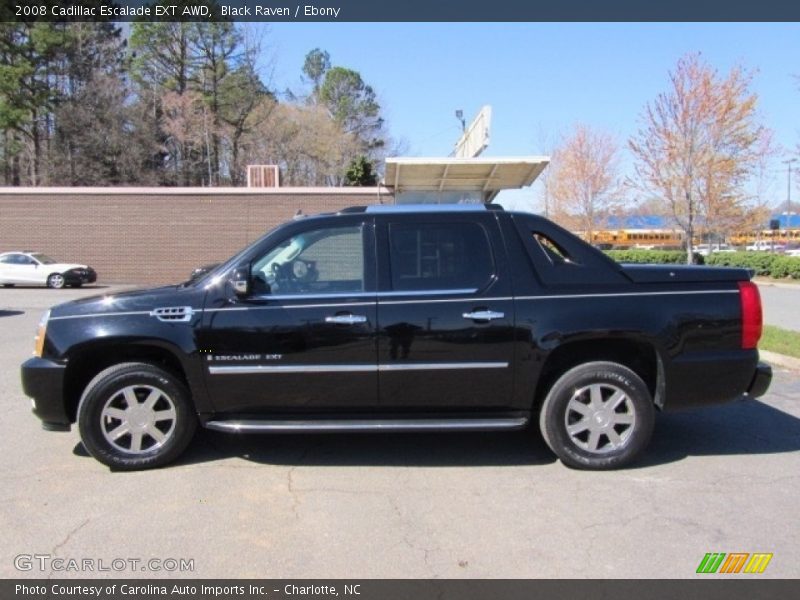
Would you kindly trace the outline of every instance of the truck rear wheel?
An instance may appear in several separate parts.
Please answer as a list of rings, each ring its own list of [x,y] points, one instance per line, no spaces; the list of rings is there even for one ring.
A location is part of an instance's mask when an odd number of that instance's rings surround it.
[[[647,386],[636,373],[621,364],[610,362],[590,362],[572,368],[559,377],[548,392],[540,411],[540,429],[547,444],[565,465],[575,468],[596,470],[613,469],[626,465],[637,457],[647,445],[652,433],[655,409]]]
[[[177,458],[189,444],[196,429],[197,421],[187,388],[178,378],[163,369],[147,363],[123,363],[111,367],[101,372],[88,384],[79,403],[77,420],[82,441],[87,450],[95,459],[117,470],[136,470],[163,466]]]

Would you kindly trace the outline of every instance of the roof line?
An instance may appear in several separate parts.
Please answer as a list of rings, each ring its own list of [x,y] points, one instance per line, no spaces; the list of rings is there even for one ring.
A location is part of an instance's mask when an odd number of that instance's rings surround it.
[[[430,164],[434,165],[447,164],[504,164],[508,163],[512,164],[517,163],[550,163],[550,156],[542,155],[532,155],[530,156],[496,157],[481,157],[467,158],[445,157],[387,157],[385,162],[397,164]]]

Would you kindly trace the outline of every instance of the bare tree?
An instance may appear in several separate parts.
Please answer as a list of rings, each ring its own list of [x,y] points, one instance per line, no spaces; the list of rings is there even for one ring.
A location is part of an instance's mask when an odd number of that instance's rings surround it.
[[[717,220],[735,220],[745,213],[748,197],[744,186],[756,170],[769,144],[768,131],[758,123],[757,95],[751,91],[752,74],[739,67],[734,68],[723,78],[695,53],[682,57],[670,77],[669,89],[647,105],[641,118],[641,128],[628,144],[636,160],[637,183],[643,189],[661,196],[667,204],[676,223],[685,233],[689,263],[693,262],[693,239],[697,232]]]
[[[262,37],[252,33],[250,29],[244,27],[241,34],[243,50],[238,66],[224,79],[221,88],[220,118],[224,127],[223,143],[227,148],[225,169],[231,184],[235,186],[242,185],[246,180],[246,166],[244,162],[248,143],[253,137],[248,135],[261,123],[271,115],[272,110],[277,104],[267,84],[263,83],[257,64],[259,56],[266,55],[262,50]],[[271,80],[270,74],[267,81]]]
[[[342,185],[343,176],[353,156],[359,147],[359,141],[354,135],[344,132],[323,107],[304,105],[278,104],[265,102],[258,110],[255,117],[258,122],[247,135],[245,146],[250,162],[276,164],[280,166],[282,183],[289,185],[331,186]]]
[[[206,133],[211,126],[208,122],[207,108],[200,92],[189,91],[181,94],[176,92],[168,92],[161,97],[161,103],[163,114],[164,150],[169,154],[171,164],[167,166],[175,171],[175,180],[180,185],[191,185],[195,178],[202,180],[202,176],[195,175],[204,172],[206,164],[204,151],[207,141]]]

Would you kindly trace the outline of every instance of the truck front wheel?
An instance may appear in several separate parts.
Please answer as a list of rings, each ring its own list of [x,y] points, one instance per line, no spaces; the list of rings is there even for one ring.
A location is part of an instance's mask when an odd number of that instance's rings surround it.
[[[655,408],[647,386],[636,373],[621,364],[610,362],[591,362],[574,367],[560,376],[549,390],[541,408],[540,417],[540,429],[547,444],[566,466],[575,468],[598,470],[618,468],[634,460],[648,444],[653,429]]]
[[[118,470],[136,470],[163,466],[178,457],[190,442],[196,429],[197,421],[188,390],[181,380],[165,370],[148,363],[125,363],[113,366],[101,372],[87,385],[79,404],[77,417],[81,438],[88,452],[100,462]]]

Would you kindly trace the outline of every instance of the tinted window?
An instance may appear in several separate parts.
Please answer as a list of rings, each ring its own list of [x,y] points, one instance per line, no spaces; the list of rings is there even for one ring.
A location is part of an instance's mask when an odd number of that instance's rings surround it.
[[[26,265],[32,262],[27,256],[20,254],[12,254],[7,256],[6,256],[3,262],[6,264],[22,265]]]
[[[392,288],[397,291],[414,291],[464,289],[478,289],[487,283],[493,272],[493,262],[489,242],[483,227],[474,223],[421,224],[405,224],[393,223],[389,229]]]
[[[297,235],[282,242],[253,264],[254,293],[291,294],[308,294],[351,293],[364,291],[364,263],[362,226],[319,229]]]
[[[627,277],[622,274],[618,266],[602,252],[554,223],[533,215],[511,215],[526,249],[537,279],[545,285],[585,286],[590,283],[607,284],[628,282]]]
[[[0,264],[12,264],[13,262],[11,254],[6,256],[4,256],[0,257]]]
[[[551,263],[555,265],[572,265],[576,264],[564,248],[547,236],[541,233],[533,232],[533,238]]]

